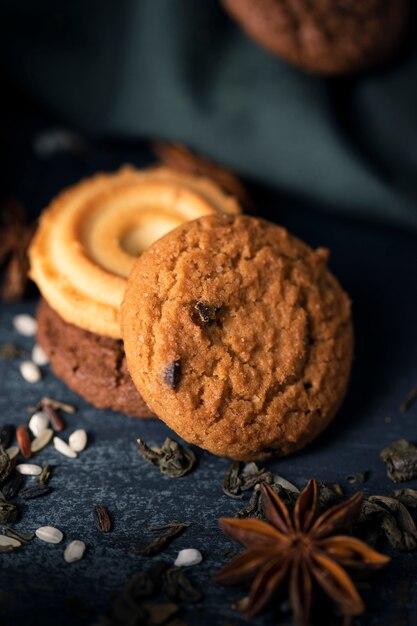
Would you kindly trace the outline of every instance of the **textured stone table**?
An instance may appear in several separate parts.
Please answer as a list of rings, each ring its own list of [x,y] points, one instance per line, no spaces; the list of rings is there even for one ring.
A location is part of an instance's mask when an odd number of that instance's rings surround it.
[[[200,548],[205,560],[188,573],[204,590],[204,601],[183,611],[180,616],[189,624],[225,625],[247,623],[229,606],[243,595],[243,591],[220,588],[210,581],[212,574],[227,560],[222,553],[235,547],[218,529],[218,517],[232,515],[243,505],[222,494],[221,483],[229,462],[196,449],[199,464],[191,474],[181,479],[169,479],[137,456],[137,436],[152,444],[160,444],[171,431],[157,420],[141,421],[90,407],[63,385],[45,366],[43,381],[32,386],[21,379],[17,361],[0,360],[0,421],[21,424],[28,418],[25,409],[46,395],[77,405],[77,414],[66,417],[67,427],[62,436],[67,437],[74,428],[86,428],[89,438],[88,448],[75,460],[64,458],[50,446],[36,456],[36,462],[53,464],[52,493],[36,500],[19,501],[21,516],[15,527],[29,531],[45,524],[59,527],[66,535],[63,545],[51,546],[36,540],[18,551],[1,555],[0,624],[51,626],[94,623],[95,618],[108,607],[112,596],[121,590],[131,576],[150,561],[129,552],[129,547],[143,547],[152,536],[149,527],[176,520],[192,523],[161,555],[171,562],[182,547]],[[312,245],[328,246],[332,251],[330,265],[352,297],[356,332],[356,354],[348,398],[334,423],[318,441],[294,457],[269,463],[270,468],[302,487],[311,476],[343,484],[348,494],[353,491],[344,478],[355,471],[370,470],[369,478],[364,486],[365,494],[388,494],[393,488],[378,457],[381,449],[396,438],[416,439],[417,404],[405,415],[397,409],[409,390],[417,383],[417,237],[385,227],[330,217],[259,189],[253,190],[261,215],[283,224]],[[77,157],[63,153],[43,160],[24,159],[21,178],[16,173],[13,188],[35,214],[60,188],[100,168],[111,169],[126,161],[144,164],[149,157],[142,147],[90,146],[88,153]],[[395,554],[391,565],[373,578],[371,588],[362,592],[369,611],[357,621],[358,625],[412,626],[417,623],[416,579],[417,565],[415,554]],[[11,321],[16,312],[34,313],[35,299],[12,305],[1,305],[0,343],[12,342],[30,349],[33,341],[15,334]],[[114,531],[104,535],[95,528],[92,511],[95,503],[107,505],[114,521]],[[64,545],[72,539],[82,539],[88,545],[84,560],[73,564],[63,562]],[[273,624],[270,615],[252,621],[256,624]]]

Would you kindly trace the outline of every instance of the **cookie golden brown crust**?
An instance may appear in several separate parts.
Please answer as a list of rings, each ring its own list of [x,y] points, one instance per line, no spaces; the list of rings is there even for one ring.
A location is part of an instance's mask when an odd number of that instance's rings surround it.
[[[346,391],[352,358],[353,336],[349,299],[326,266],[328,254],[324,249],[313,250],[278,226],[256,218],[224,215],[204,217],[180,227],[153,244],[136,262],[130,275],[122,307],[122,328],[129,371],[136,386],[154,412],[184,439],[216,454],[240,460],[263,459],[296,451],[311,441],[326,427],[337,411]]]
[[[127,166],[113,174],[99,174],[83,181],[59,194],[42,214],[38,228],[29,250],[30,274],[45,298],[64,320],[93,333],[117,339],[121,338],[120,323],[120,307],[126,284],[126,278],[136,257],[153,241],[184,222],[204,215],[223,211],[233,213],[241,211],[238,202],[209,179],[180,172],[161,166],[142,171]]]
[[[291,63],[305,70],[325,74],[341,74],[359,71],[381,63],[391,56],[403,38],[409,12],[409,0],[317,0],[313,2],[306,0],[221,0],[222,4],[231,15],[255,41],[270,51],[282,57]]]
[[[48,356],[54,373],[71,388],[93,405],[99,408],[110,408],[134,417],[155,417],[135,388],[128,371],[122,341],[96,335],[66,322],[42,299],[39,304],[37,313],[38,329],[38,341]]]

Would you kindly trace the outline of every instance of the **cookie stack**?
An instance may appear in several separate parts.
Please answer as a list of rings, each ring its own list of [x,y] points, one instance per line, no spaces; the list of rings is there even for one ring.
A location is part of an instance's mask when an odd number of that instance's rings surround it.
[[[279,226],[257,218],[241,215],[238,202],[207,179],[158,168],[142,173],[128,168],[114,175],[101,175],[84,182],[59,196],[44,214],[30,252],[31,274],[44,296],[38,311],[39,340],[58,376],[96,406],[110,407],[131,415],[158,416],[187,441],[217,454],[239,460],[256,460],[292,453],[309,443],[329,424],[342,402],[348,382],[352,358],[353,336],[349,298],[327,268],[328,250],[321,248],[314,250]]]

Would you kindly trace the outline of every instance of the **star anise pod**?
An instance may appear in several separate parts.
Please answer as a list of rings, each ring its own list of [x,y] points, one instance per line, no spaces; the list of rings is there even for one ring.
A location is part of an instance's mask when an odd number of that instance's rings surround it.
[[[153,151],[160,160],[169,166],[181,171],[202,176],[206,176],[214,180],[228,193],[234,196],[238,199],[242,206],[249,210],[253,209],[253,203],[246,189],[236,176],[229,170],[192,151],[181,144],[165,142],[160,141],[152,144]]]
[[[27,223],[25,217],[24,209],[20,203],[14,200],[9,200],[3,208],[1,216],[0,241],[0,267],[3,271],[3,281],[0,290],[0,297],[7,301],[17,300],[23,296],[27,285],[29,264],[27,252],[34,230],[34,226]]]
[[[365,610],[365,606],[351,578],[345,569],[376,569],[385,565],[390,558],[371,549],[368,545],[352,536],[338,533],[349,531],[353,522],[359,516],[363,495],[360,491],[350,499],[332,507],[319,516],[318,483],[312,478],[298,497],[292,516],[278,495],[265,483],[261,484],[263,510],[266,521],[253,518],[242,519],[222,518],[219,523],[226,534],[247,548],[245,552],[234,557],[215,577],[215,581],[228,585],[242,583],[251,584],[251,590],[244,609],[245,616],[251,618],[274,600],[282,592],[287,591],[296,626],[307,626],[310,622],[314,589],[321,589],[339,608],[345,618],[345,623],[349,623],[352,616],[359,615]]]

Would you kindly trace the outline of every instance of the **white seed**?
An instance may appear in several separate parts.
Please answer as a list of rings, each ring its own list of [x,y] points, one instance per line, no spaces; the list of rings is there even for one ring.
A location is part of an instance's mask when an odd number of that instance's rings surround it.
[[[19,464],[16,466],[16,470],[21,474],[23,475],[36,476],[41,474],[42,470],[42,469],[39,465],[27,463],[23,463],[25,464]]]
[[[43,541],[48,543],[57,544],[61,542],[63,538],[63,533],[58,529],[54,527],[48,526],[38,528],[35,532],[36,536]]]
[[[20,365],[20,372],[22,376],[27,382],[32,383],[38,383],[41,379],[41,372],[38,366],[31,361],[23,361]]]
[[[11,461],[12,460],[18,455],[20,450],[19,449],[17,446],[13,446],[6,449],[6,451]]]
[[[67,546],[64,552],[64,558],[67,563],[71,563],[82,559],[86,547],[85,543],[79,540],[74,540]]]
[[[13,317],[13,325],[16,331],[25,336],[35,336],[37,329],[37,323],[35,319],[31,316],[27,314],[20,314]]]
[[[39,451],[47,445],[51,441],[54,431],[50,428],[46,429],[37,437],[31,442],[31,452],[34,453]]]
[[[5,536],[6,535],[0,535],[0,545],[3,546],[9,546],[18,547],[22,545],[21,542],[14,538]]]
[[[66,456],[70,458],[75,458],[77,457],[77,453],[62,439],[58,437],[54,437],[53,442],[55,447],[57,451]]]
[[[72,450],[76,452],[80,452],[85,449],[87,442],[87,432],[83,429],[77,429],[70,435],[68,443]]]
[[[33,347],[31,358],[32,356],[32,360],[36,365],[41,366],[48,365],[49,361],[48,357],[42,348],[39,344],[35,344],[34,349]]]
[[[182,567],[187,567],[195,565],[201,562],[203,558],[201,553],[198,549],[187,548],[189,549],[184,549],[179,552],[177,557],[174,563],[175,566],[179,567],[184,566]]]
[[[36,438],[44,431],[48,428],[49,424],[49,419],[46,413],[42,411],[34,413],[29,422],[28,426],[31,431]]]

